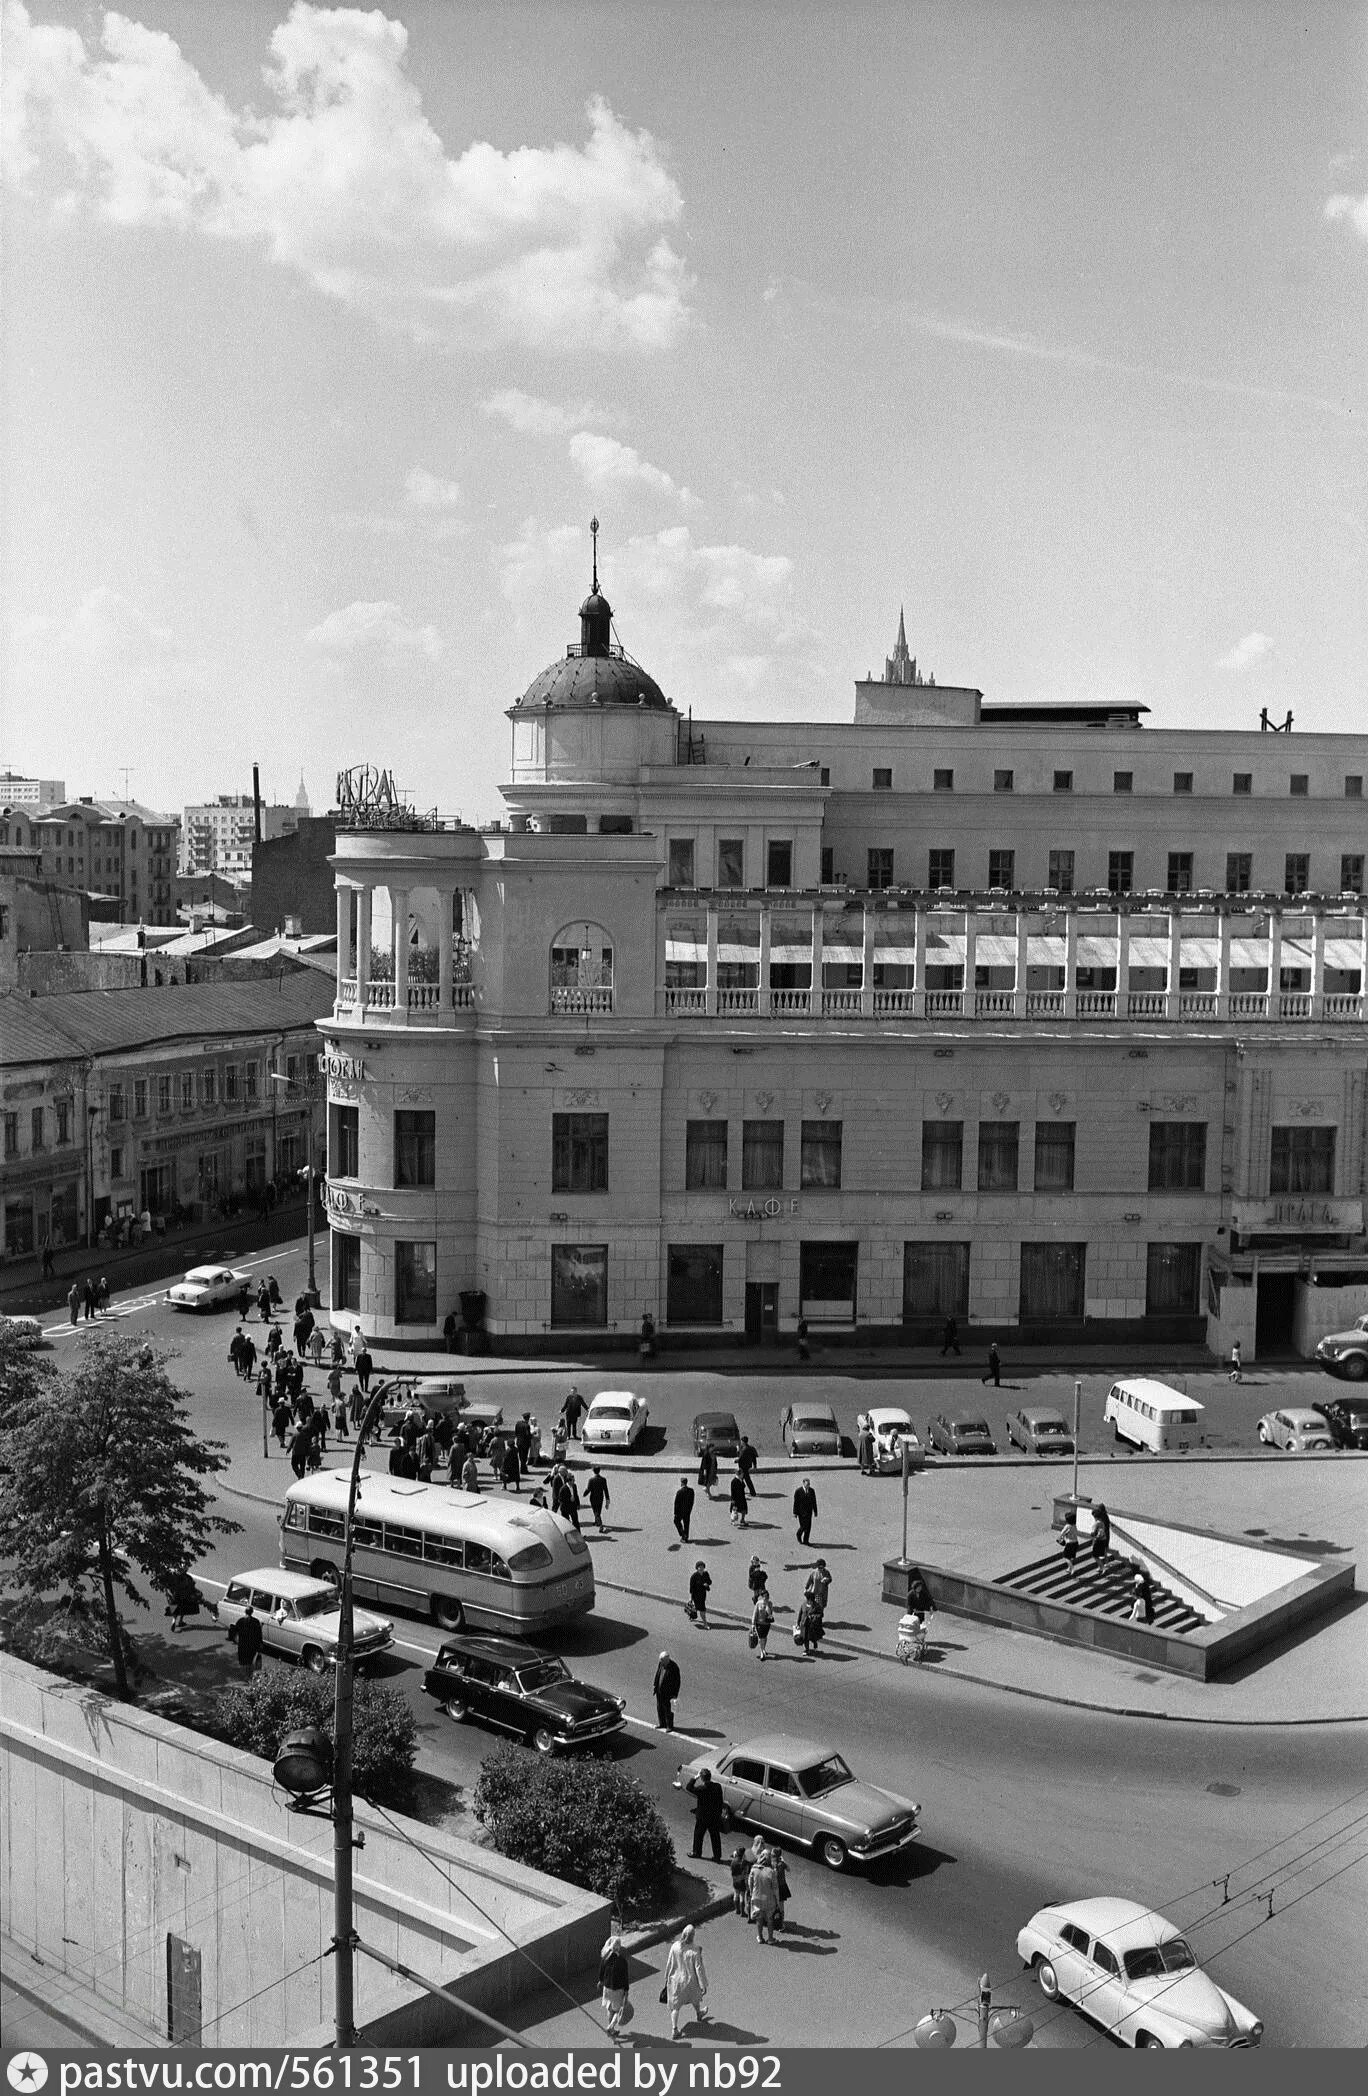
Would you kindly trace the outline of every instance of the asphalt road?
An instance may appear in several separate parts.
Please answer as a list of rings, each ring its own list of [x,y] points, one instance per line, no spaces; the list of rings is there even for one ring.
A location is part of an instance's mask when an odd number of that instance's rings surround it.
[[[792,1869],[802,1982],[783,1980],[783,2028],[768,2033],[789,2043],[895,2043],[929,2007],[963,2002],[986,1967],[998,1997],[1032,2007],[1041,2045],[1081,2047],[1099,2038],[1073,2011],[1047,2008],[1018,1968],[1015,1929],[1047,1898],[1119,1889],[1150,1901],[1186,1929],[1220,1981],[1264,2018],[1272,2046],[1363,2044],[1365,2036],[1360,1967],[1368,1917],[1368,1785],[1361,1728],[1232,1729],[1119,1718],[1019,1699],[863,1654],[828,1653],[806,1664],[780,1633],[771,1665],[759,1668],[738,1629],[693,1630],[673,1607],[600,1589],[598,1612],[558,1643],[573,1668],[627,1699],[633,1722],[618,1750],[664,1811],[682,1851],[688,1846],[687,1802],[672,1785],[677,1761],[702,1745],[779,1727],[838,1744],[859,1772],[921,1802],[925,1837],[908,1858],[839,1878],[803,1858]],[[259,1447],[259,1410],[225,1367],[232,1317],[178,1318],[154,1296],[115,1301],[116,1318],[174,1341],[199,1424],[239,1448]],[[767,1453],[775,1449],[783,1379],[678,1373],[635,1379],[678,1447],[694,1411],[726,1404]],[[422,1766],[468,1787],[494,1734],[452,1724],[421,1694],[421,1665],[439,1641],[430,1626],[401,1619],[390,1678],[413,1702],[422,1730]],[[1213,1428],[1250,1438],[1257,1413],[1307,1391],[1312,1371],[1232,1389],[1214,1374],[1189,1386],[1210,1405]],[[210,1625],[167,1639],[151,1618],[155,1665],[203,1685],[231,1677],[231,1650]],[[271,1509],[225,1495],[224,1506],[244,1527],[204,1563],[205,1585],[249,1564],[276,1561],[278,1537]],[[680,1742],[655,1730],[649,1686],[657,1652],[668,1641],[684,1669]],[[550,1415],[563,1392],[564,1377],[499,1378],[505,1393]],[[278,1247],[262,1258],[291,1301],[303,1275],[300,1255]],[[875,1597],[844,1596],[834,1620],[882,1627]],[[841,1418],[854,1411],[854,1385],[832,1378]],[[914,1419],[935,1406],[930,1385],[917,1383]],[[814,1965],[835,1953],[830,1984],[819,1983]],[[1086,1380],[1099,1414],[1106,1378]],[[1031,1378],[1031,1395],[1054,1383],[1068,1379]],[[942,1617],[936,1630],[951,1642],[955,1623]],[[707,1862],[701,1875],[720,1886],[723,1875]]]

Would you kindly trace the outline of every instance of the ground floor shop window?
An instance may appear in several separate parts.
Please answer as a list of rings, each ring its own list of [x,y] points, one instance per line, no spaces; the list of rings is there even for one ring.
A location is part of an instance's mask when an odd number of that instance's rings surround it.
[[[250,1193],[259,1193],[264,1189],[266,1181],[265,1154],[265,1146],[263,1141],[248,1146],[244,1161],[245,1186]]]
[[[723,1320],[723,1246],[719,1244],[671,1246],[668,1252],[667,1287],[667,1323],[671,1325],[720,1325]]]
[[[34,1214],[32,1198],[24,1199],[5,1203],[5,1248],[10,1257],[31,1254],[34,1248]]]
[[[175,1187],[172,1167],[168,1165],[146,1166],[140,1172],[140,1208],[154,1216],[167,1214],[175,1202]]]
[[[301,1138],[297,1133],[279,1133],[276,1144],[276,1175],[278,1179],[285,1178],[294,1173],[303,1162]]]
[[[948,1317],[968,1318],[970,1249],[969,1243],[906,1242],[904,1246],[903,1315],[904,1323],[940,1321]]]
[[[607,1296],[607,1245],[556,1245],[552,1247],[551,1304],[551,1322],[553,1326],[603,1327],[608,1323]]]
[[[396,1324],[436,1324],[436,1242],[396,1242]]]
[[[55,1247],[75,1242],[78,1234],[78,1206],[76,1185],[71,1184],[63,1188],[54,1190],[51,1201],[50,1218],[50,1240]]]
[[[1146,1316],[1188,1316],[1198,1314],[1202,1246],[1195,1243],[1150,1243],[1147,1248]]]
[[[360,1313],[361,1242],[358,1238],[335,1232],[332,1236],[332,1272],[331,1305],[334,1310]]]
[[[1074,1243],[1023,1243],[1021,1250],[1019,1318],[1023,1325],[1067,1321],[1081,1321],[1084,1317],[1086,1245]]]
[[[856,1314],[858,1249],[856,1242],[802,1242],[800,1249],[800,1313],[806,1318],[835,1322],[853,1322]]]

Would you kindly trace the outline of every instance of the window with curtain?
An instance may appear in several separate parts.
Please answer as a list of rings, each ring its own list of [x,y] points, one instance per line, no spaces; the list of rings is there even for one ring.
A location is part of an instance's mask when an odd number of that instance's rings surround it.
[[[784,1123],[780,1120],[745,1120],[743,1125],[742,1188],[748,1191],[777,1190],[783,1187]]]
[[[435,1185],[435,1112],[430,1109],[400,1109],[395,1112],[394,1139],[394,1183],[396,1187],[419,1187]]]
[[[1270,1192],[1277,1194],[1331,1194],[1334,1188],[1335,1130],[1330,1127],[1275,1126],[1272,1131]]]
[[[978,1190],[983,1191],[1016,1191],[1018,1182],[1019,1122],[988,1121],[980,1123],[978,1134]]]
[[[724,1249],[721,1244],[673,1246],[668,1247],[666,1322],[671,1325],[720,1325],[723,1321],[723,1265]]]
[[[1023,1325],[1064,1321],[1079,1321],[1083,1318],[1086,1246],[1081,1243],[1022,1243],[1021,1250],[1019,1315]]]
[[[928,1121],[923,1124],[922,1141],[922,1191],[960,1190],[962,1183],[963,1137],[963,1121]]]
[[[1199,1244],[1169,1243],[1150,1243],[1147,1248],[1146,1316],[1179,1316],[1196,1315],[1199,1307],[1201,1248]]]
[[[1150,1127],[1148,1187],[1150,1191],[1200,1191],[1204,1189],[1207,1127],[1206,1122],[1152,1121]]]
[[[335,1308],[360,1313],[360,1286],[361,1246],[359,1238],[344,1235],[335,1228],[332,1233],[333,1267],[332,1304]]]
[[[336,1104],[331,1107],[330,1176],[337,1178],[353,1178],[359,1174],[359,1107]]]
[[[557,1113],[552,1115],[552,1191],[573,1193],[604,1192],[608,1191],[608,1115],[600,1113]]]
[[[436,1242],[399,1242],[395,1244],[396,1299],[395,1323],[434,1325],[437,1321],[436,1284]]]
[[[822,1317],[834,1321],[853,1321],[855,1316],[858,1260],[858,1244],[847,1242],[805,1242],[800,1245],[800,1300],[802,1315]]]
[[[903,1323],[940,1320],[950,1316],[963,1319],[968,1317],[970,1248],[969,1243],[909,1242],[904,1243]]]
[[[1035,1124],[1035,1165],[1034,1186],[1036,1192],[1057,1192],[1072,1191],[1074,1186],[1076,1124],[1071,1121],[1046,1121]]]
[[[842,1122],[834,1120],[803,1120],[801,1134],[801,1162],[800,1185],[806,1189],[839,1189],[841,1181]]]
[[[725,1189],[727,1182],[727,1145],[728,1125],[725,1120],[691,1120],[686,1125],[685,1185],[687,1190]]]
[[[554,1245],[551,1250],[551,1322],[553,1326],[605,1326],[607,1322],[607,1271],[608,1249],[606,1245]]]

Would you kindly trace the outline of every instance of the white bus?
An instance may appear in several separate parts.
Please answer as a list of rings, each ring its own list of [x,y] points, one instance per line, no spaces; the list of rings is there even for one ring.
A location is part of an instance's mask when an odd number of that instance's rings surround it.
[[[419,1613],[447,1630],[471,1626],[531,1636],[594,1608],[594,1570],[584,1536],[545,1509],[362,1470],[353,1523],[353,1589],[356,1597]],[[281,1565],[335,1580],[341,1569],[349,1476],[342,1471],[321,1471],[290,1486],[281,1518]]]

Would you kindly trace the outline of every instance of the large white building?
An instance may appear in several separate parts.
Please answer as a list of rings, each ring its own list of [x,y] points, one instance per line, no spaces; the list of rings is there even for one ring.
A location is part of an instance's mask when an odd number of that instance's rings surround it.
[[[183,812],[180,871],[183,876],[213,872],[246,880],[251,877],[257,817],[254,797],[251,793],[219,794],[211,802],[187,805]],[[302,775],[294,803],[262,803],[260,811],[261,838],[272,839],[295,833],[301,815],[307,817],[311,811]]]
[[[838,723],[688,721],[611,639],[611,611],[594,578],[577,643],[535,679],[514,709],[506,829],[338,828],[338,996],[327,1039],[333,1312],[389,1339],[430,1339],[464,1291],[482,1291],[496,1344],[630,1336],[648,1311],[672,1334],[773,1336],[797,1323],[930,1336],[948,1314],[987,1333],[1240,1338],[1247,1352],[1298,1343],[1368,1302],[1364,1213],[1368,939],[1363,887],[1368,736],[1147,729],[1138,706],[1005,707],[920,676],[901,636],[882,679],[857,683],[854,716]]]

